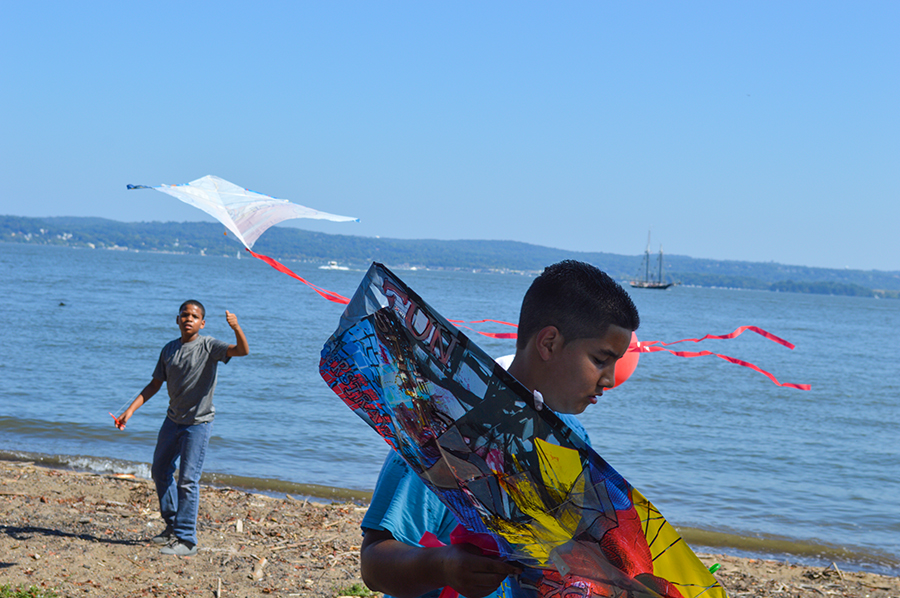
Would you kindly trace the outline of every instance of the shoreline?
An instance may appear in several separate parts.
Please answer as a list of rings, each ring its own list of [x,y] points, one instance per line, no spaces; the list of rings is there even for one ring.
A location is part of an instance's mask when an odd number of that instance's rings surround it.
[[[814,541],[807,541],[789,538],[724,532],[683,526],[673,524],[678,532],[696,552],[714,553],[753,559],[785,561],[812,567],[828,567],[833,563],[842,570],[855,570],[890,576],[900,576],[900,560],[891,555],[856,547],[840,546]],[[346,502],[364,506],[371,500],[372,491],[294,482],[277,479],[258,478],[204,471],[201,483],[218,488],[230,488],[264,495],[278,499],[289,497],[312,501],[329,503]],[[37,453],[0,451],[0,462],[30,462],[43,467],[93,474],[128,473],[149,481],[149,464],[108,458],[77,455],[49,455]]]
[[[193,558],[164,557],[148,540],[162,529],[152,482],[129,474],[80,472],[50,467],[33,462],[0,460],[0,503],[4,516],[0,528],[0,585],[34,586],[55,591],[61,596],[184,596],[188,595],[237,596],[262,593],[280,596],[342,596],[360,589],[358,553],[361,536],[358,528],[367,507],[351,502],[320,502],[310,499],[282,498],[226,487],[203,485],[198,529],[201,551]],[[715,574],[731,596],[792,596],[809,597],[829,595],[877,598],[900,597],[900,578],[849,570],[833,565],[825,567],[721,554],[698,554],[707,567],[717,563],[722,567]]]

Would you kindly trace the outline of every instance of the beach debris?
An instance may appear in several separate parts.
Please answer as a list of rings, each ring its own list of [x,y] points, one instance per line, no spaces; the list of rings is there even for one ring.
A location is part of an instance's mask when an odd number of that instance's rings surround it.
[[[173,569],[171,561],[159,557],[147,543],[148,529],[160,526],[153,483],[146,479],[124,482],[109,476],[87,476],[75,471],[43,470],[29,476],[28,484],[12,482],[25,467],[14,462],[0,461],[0,495],[5,533],[0,534],[0,553],[18,564],[4,568],[1,584],[26,584],[55,589],[59,596],[129,596],[148,598],[199,596],[255,596],[263,594],[330,598],[339,592],[354,596],[345,588],[359,582],[359,520],[365,508],[354,504],[310,503],[301,509],[299,502],[252,496],[238,490],[204,487],[207,500],[202,504],[200,534],[206,551],[183,567]],[[749,560],[720,554],[700,555],[704,565],[723,564],[716,574],[731,598],[822,598],[822,593],[837,598],[900,598],[900,578],[856,571],[851,563],[838,565],[843,577],[826,561],[816,567],[784,566],[781,561]],[[244,536],[234,536],[234,517],[252,501],[281,509],[278,523],[267,521],[265,527],[248,526]],[[75,508],[91,512],[99,505],[123,503],[134,512],[130,519],[99,510],[93,521],[103,522],[102,534],[81,528]],[[340,516],[347,522],[345,531],[338,525],[323,533],[319,526]],[[267,558],[262,582],[250,577],[263,555]],[[47,530],[43,533],[19,533],[26,530]],[[48,496],[48,504],[38,501],[41,495]]]
[[[262,556],[258,561],[251,575],[251,579],[260,580],[263,576],[263,569],[268,562],[266,558]]]
[[[843,581],[844,579],[844,574],[833,561],[831,565],[823,569],[811,569],[804,572],[802,576],[809,580],[830,579],[836,577]]]

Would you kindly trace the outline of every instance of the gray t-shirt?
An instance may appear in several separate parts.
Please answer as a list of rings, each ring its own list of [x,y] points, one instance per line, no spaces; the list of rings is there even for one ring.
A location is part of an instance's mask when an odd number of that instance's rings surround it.
[[[217,362],[227,363],[230,359],[227,355],[228,343],[208,336],[202,336],[184,345],[180,339],[173,340],[164,346],[153,374],[153,378],[166,382],[168,392],[170,399],[167,417],[175,423],[186,425],[213,421],[214,416],[213,395],[217,379]]]

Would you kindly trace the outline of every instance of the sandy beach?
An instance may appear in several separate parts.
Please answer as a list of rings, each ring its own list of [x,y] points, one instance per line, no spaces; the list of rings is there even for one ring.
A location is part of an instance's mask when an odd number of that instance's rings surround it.
[[[115,474],[103,475],[45,468],[32,463],[0,461],[0,585],[31,586],[54,591],[60,596],[275,596],[325,596],[366,595],[359,574],[358,550],[361,538],[358,528],[366,507],[350,503],[330,504],[288,497],[281,499],[230,488],[203,487],[199,521],[200,552],[196,556],[183,558],[162,555],[148,540],[162,529],[153,484],[148,480]],[[731,596],[813,597],[848,596],[863,598],[900,597],[900,578],[763,560],[704,554],[700,557],[706,565],[721,564],[716,575]]]

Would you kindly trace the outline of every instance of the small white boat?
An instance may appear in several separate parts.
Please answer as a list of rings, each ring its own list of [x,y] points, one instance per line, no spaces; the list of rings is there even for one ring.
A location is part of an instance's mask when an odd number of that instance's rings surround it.
[[[330,261],[325,265],[319,266],[319,269],[328,270],[349,270],[349,268],[344,266],[340,266],[336,261]]]

